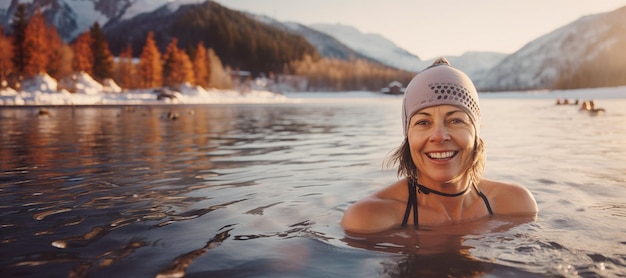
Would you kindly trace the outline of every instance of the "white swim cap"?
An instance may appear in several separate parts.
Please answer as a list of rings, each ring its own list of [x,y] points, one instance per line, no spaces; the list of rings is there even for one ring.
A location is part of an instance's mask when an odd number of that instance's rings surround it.
[[[407,135],[410,118],[417,112],[425,108],[444,104],[453,105],[462,108],[471,117],[477,132],[481,115],[478,100],[478,94],[473,83],[468,76],[459,70],[451,66],[446,59],[443,57],[436,61],[429,67],[415,76],[408,85],[405,91],[403,106],[402,117],[405,137]]]

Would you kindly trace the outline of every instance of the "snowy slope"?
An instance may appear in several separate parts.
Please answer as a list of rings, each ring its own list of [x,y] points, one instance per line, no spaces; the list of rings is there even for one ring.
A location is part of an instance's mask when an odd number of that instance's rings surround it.
[[[267,16],[246,13],[251,17],[261,22],[292,33],[298,34],[304,37],[309,43],[313,45],[322,56],[332,58],[344,60],[359,59],[374,60],[352,49],[326,33],[320,32],[302,24],[295,22],[281,22]]]
[[[101,26],[107,22],[109,18],[103,14],[97,11],[94,7],[94,3],[90,1],[67,1],[67,5],[69,6],[72,13],[76,21],[76,25],[71,28],[66,27],[55,24],[59,30],[64,39],[69,40],[74,38],[83,32],[87,30],[97,21]]]
[[[23,3],[29,5],[29,8],[35,5],[40,7],[46,18],[53,18],[54,23],[62,37],[67,41],[69,41],[81,33],[87,30],[97,21],[102,27],[111,20],[116,19],[121,20],[131,18],[142,13],[153,11],[166,4],[170,10],[175,11],[181,5],[202,2],[198,0],[0,0],[0,24],[6,25],[11,18],[18,3]]]
[[[349,47],[362,54],[387,65],[406,70],[416,72],[421,70],[427,65],[420,58],[397,46],[389,40],[378,34],[365,34],[353,27],[340,24],[313,24],[308,27],[330,35]]]
[[[197,4],[203,2],[203,0],[129,0],[133,4],[127,9],[125,11],[121,18],[122,20],[131,18],[142,13],[154,11],[162,6],[167,4],[170,11],[176,11],[181,5],[188,4]]]
[[[472,51],[464,53],[460,56],[446,56],[446,58],[450,63],[453,66],[464,72],[473,80],[481,79],[492,67],[496,65],[510,54],[491,52],[480,52]],[[429,66],[436,59],[433,58],[426,61]]]
[[[528,43],[518,51],[507,57],[499,64],[490,70],[476,82],[477,88],[485,90],[517,90],[550,88],[561,74],[569,69],[577,69],[582,61],[592,60],[602,51],[619,40],[626,40],[626,34],[614,31],[615,27],[626,25],[626,7],[612,12],[586,16]]]
[[[416,72],[423,70],[439,57],[434,57],[428,60],[422,60],[418,57],[399,47],[389,40],[382,36],[377,34],[364,34],[354,27],[338,24],[314,24],[309,27],[330,35],[349,47],[362,54],[384,64],[401,69]],[[449,62],[455,67],[463,71],[472,78],[477,78],[504,59],[508,54],[488,52],[467,52],[460,56],[446,56]],[[316,42],[308,40],[313,44]]]

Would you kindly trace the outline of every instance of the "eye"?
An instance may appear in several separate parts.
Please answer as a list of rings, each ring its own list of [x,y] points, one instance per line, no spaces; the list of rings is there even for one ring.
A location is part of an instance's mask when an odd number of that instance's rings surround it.
[[[429,124],[430,122],[427,120],[416,120],[414,124],[416,126],[424,126]]]
[[[464,124],[467,122],[463,119],[459,118],[453,118],[449,120],[450,123],[455,124]]]

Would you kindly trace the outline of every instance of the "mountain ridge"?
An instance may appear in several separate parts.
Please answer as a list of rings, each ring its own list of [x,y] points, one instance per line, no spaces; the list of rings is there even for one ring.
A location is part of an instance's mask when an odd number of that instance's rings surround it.
[[[372,59],[393,67],[414,72],[419,72],[432,64],[438,57],[434,57],[427,60],[422,60],[417,56],[399,47],[394,43],[380,35],[371,33],[367,34],[363,33],[354,27],[341,24],[313,24],[312,28],[336,38],[341,42],[353,49]],[[482,74],[505,58],[508,54],[492,52],[469,51],[459,56],[448,55],[444,57],[454,66],[465,72],[472,79],[479,77]],[[373,41],[374,47],[369,47]]]
[[[477,87],[488,91],[546,89],[555,88],[559,79],[567,78],[576,71],[587,61],[593,61],[598,57],[606,55],[611,56],[620,62],[622,71],[626,70],[626,55],[610,49],[613,44],[626,44],[626,18],[626,6],[611,12],[584,16],[575,21],[546,34],[528,43],[514,53],[508,56],[488,71],[476,81]],[[595,61],[595,65],[603,61]],[[617,53],[603,53],[608,51]]]

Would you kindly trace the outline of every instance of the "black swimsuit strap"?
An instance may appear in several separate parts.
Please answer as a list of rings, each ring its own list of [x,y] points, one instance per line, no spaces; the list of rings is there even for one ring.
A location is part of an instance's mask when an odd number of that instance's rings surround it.
[[[475,184],[473,184],[474,188],[480,197],[481,197],[485,204],[487,208],[490,215],[493,215],[492,209],[488,200],[485,194],[484,194],[479,190]]]
[[[413,211],[413,215],[414,225],[416,227],[418,227],[418,212],[417,193],[415,181],[412,179],[408,179],[408,190],[409,195],[405,212],[402,224],[403,228],[407,225],[410,212],[411,212],[411,207]]]
[[[408,190],[409,196],[407,202],[405,213],[403,218],[402,225],[404,228],[408,224],[408,220],[411,210],[413,211],[413,215],[414,225],[416,228],[419,226],[418,221],[418,213],[417,190],[417,185],[416,181],[412,179],[408,179]],[[488,199],[485,194],[481,192],[475,184],[472,184],[477,193],[481,198],[483,200],[490,215],[494,215]]]

